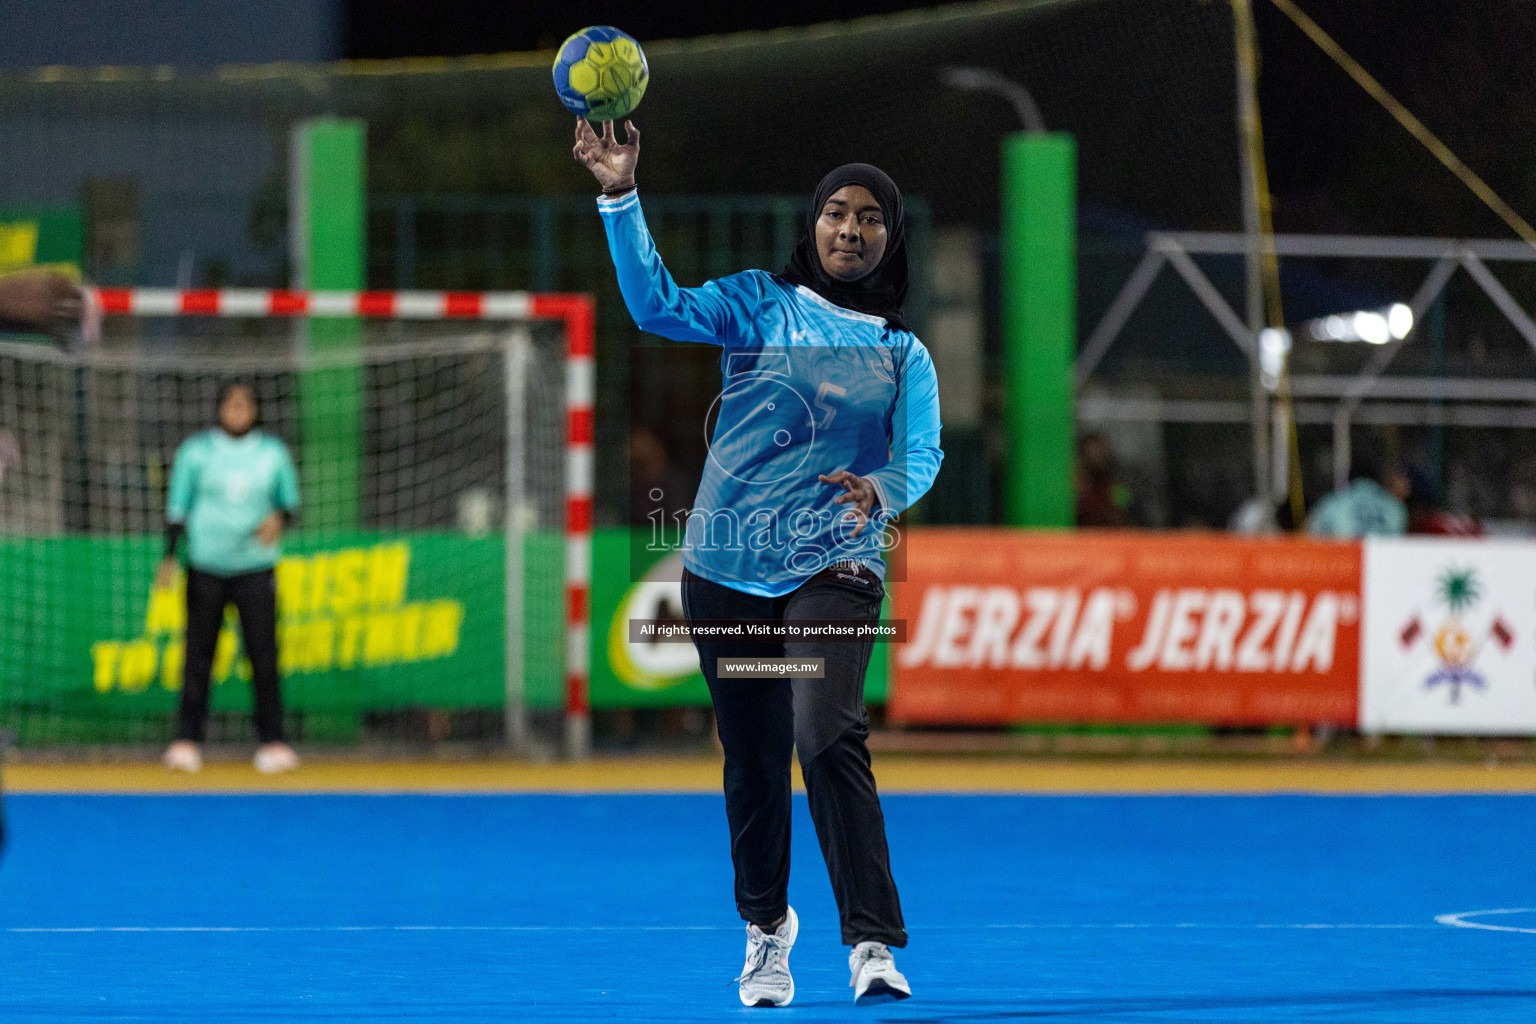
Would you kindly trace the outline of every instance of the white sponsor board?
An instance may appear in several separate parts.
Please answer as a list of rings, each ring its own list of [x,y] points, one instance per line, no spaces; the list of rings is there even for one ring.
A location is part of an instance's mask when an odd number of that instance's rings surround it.
[[[1360,728],[1367,733],[1536,734],[1536,543],[1395,537],[1365,541],[1362,595],[1365,609],[1361,662]]]

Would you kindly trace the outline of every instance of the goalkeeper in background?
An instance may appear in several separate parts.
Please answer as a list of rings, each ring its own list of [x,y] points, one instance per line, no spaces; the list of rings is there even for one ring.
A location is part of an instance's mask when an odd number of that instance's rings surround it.
[[[298,757],[284,740],[277,653],[275,571],[282,532],[291,522],[299,504],[297,477],[290,451],[279,438],[256,429],[258,410],[254,389],[246,382],[224,385],[218,397],[218,426],[189,437],[176,452],[171,478],[166,519],[166,553],[157,573],[157,587],[173,586],[178,569],[177,546],[184,533],[188,540],[185,653],[177,738],[166,751],[163,762],[171,770],[194,772],[201,770],[200,746],[205,735],[211,672],[226,605],[233,602],[239,615],[246,653],[252,667],[256,727],[259,745],[255,758],[255,769],[266,774],[297,769]]]

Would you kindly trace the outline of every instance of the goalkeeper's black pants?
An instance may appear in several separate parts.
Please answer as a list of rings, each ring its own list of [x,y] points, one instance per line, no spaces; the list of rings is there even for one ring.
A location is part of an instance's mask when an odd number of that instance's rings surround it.
[[[725,757],[724,790],[735,874],[735,895],[740,917],[763,928],[774,924],[786,914],[790,859],[792,749],[798,751],[812,817],[840,913],[843,943],[876,941],[900,948],[907,944],[897,890],[890,869],[883,814],[871,769],[863,691],[872,642],[785,641],[777,644],[695,638],[702,669],[709,686]],[[775,598],[752,596],[684,571],[683,602],[687,621],[716,620],[876,621],[879,617],[884,585],[866,569],[833,568],[816,575],[790,594]],[[824,678],[722,678],[717,667],[719,658],[824,658]]]
[[[276,634],[276,608],[275,574],[271,569],[223,577],[191,568],[187,569],[185,655],[177,739],[202,742],[205,736],[211,674],[226,605],[234,604],[239,618],[245,653],[252,667],[256,732],[260,743],[282,742],[283,730]]]

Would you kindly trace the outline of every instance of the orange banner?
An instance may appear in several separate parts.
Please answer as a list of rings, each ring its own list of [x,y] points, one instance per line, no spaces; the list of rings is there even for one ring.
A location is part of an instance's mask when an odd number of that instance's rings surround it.
[[[1358,543],[1122,532],[1062,533],[930,528],[907,531],[905,580],[892,584],[895,617],[908,620],[907,643],[894,649],[890,715],[895,722],[974,724],[1029,722],[1194,722],[1218,725],[1355,724],[1358,702],[1361,554]]]

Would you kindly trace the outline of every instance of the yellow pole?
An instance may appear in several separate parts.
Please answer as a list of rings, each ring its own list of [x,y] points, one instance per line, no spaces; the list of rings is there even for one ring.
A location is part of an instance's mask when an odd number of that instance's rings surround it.
[[[1277,256],[1274,245],[1271,198],[1268,187],[1256,86],[1257,64],[1257,43],[1250,0],[1232,0],[1234,15],[1238,65],[1242,91],[1240,98],[1241,124],[1249,193],[1256,210],[1256,231],[1261,287],[1268,327],[1284,329]],[[1300,470],[1299,445],[1290,389],[1287,356],[1282,356],[1277,377],[1277,402],[1284,418],[1286,431],[1288,492],[1294,523],[1299,527],[1306,513]]]

